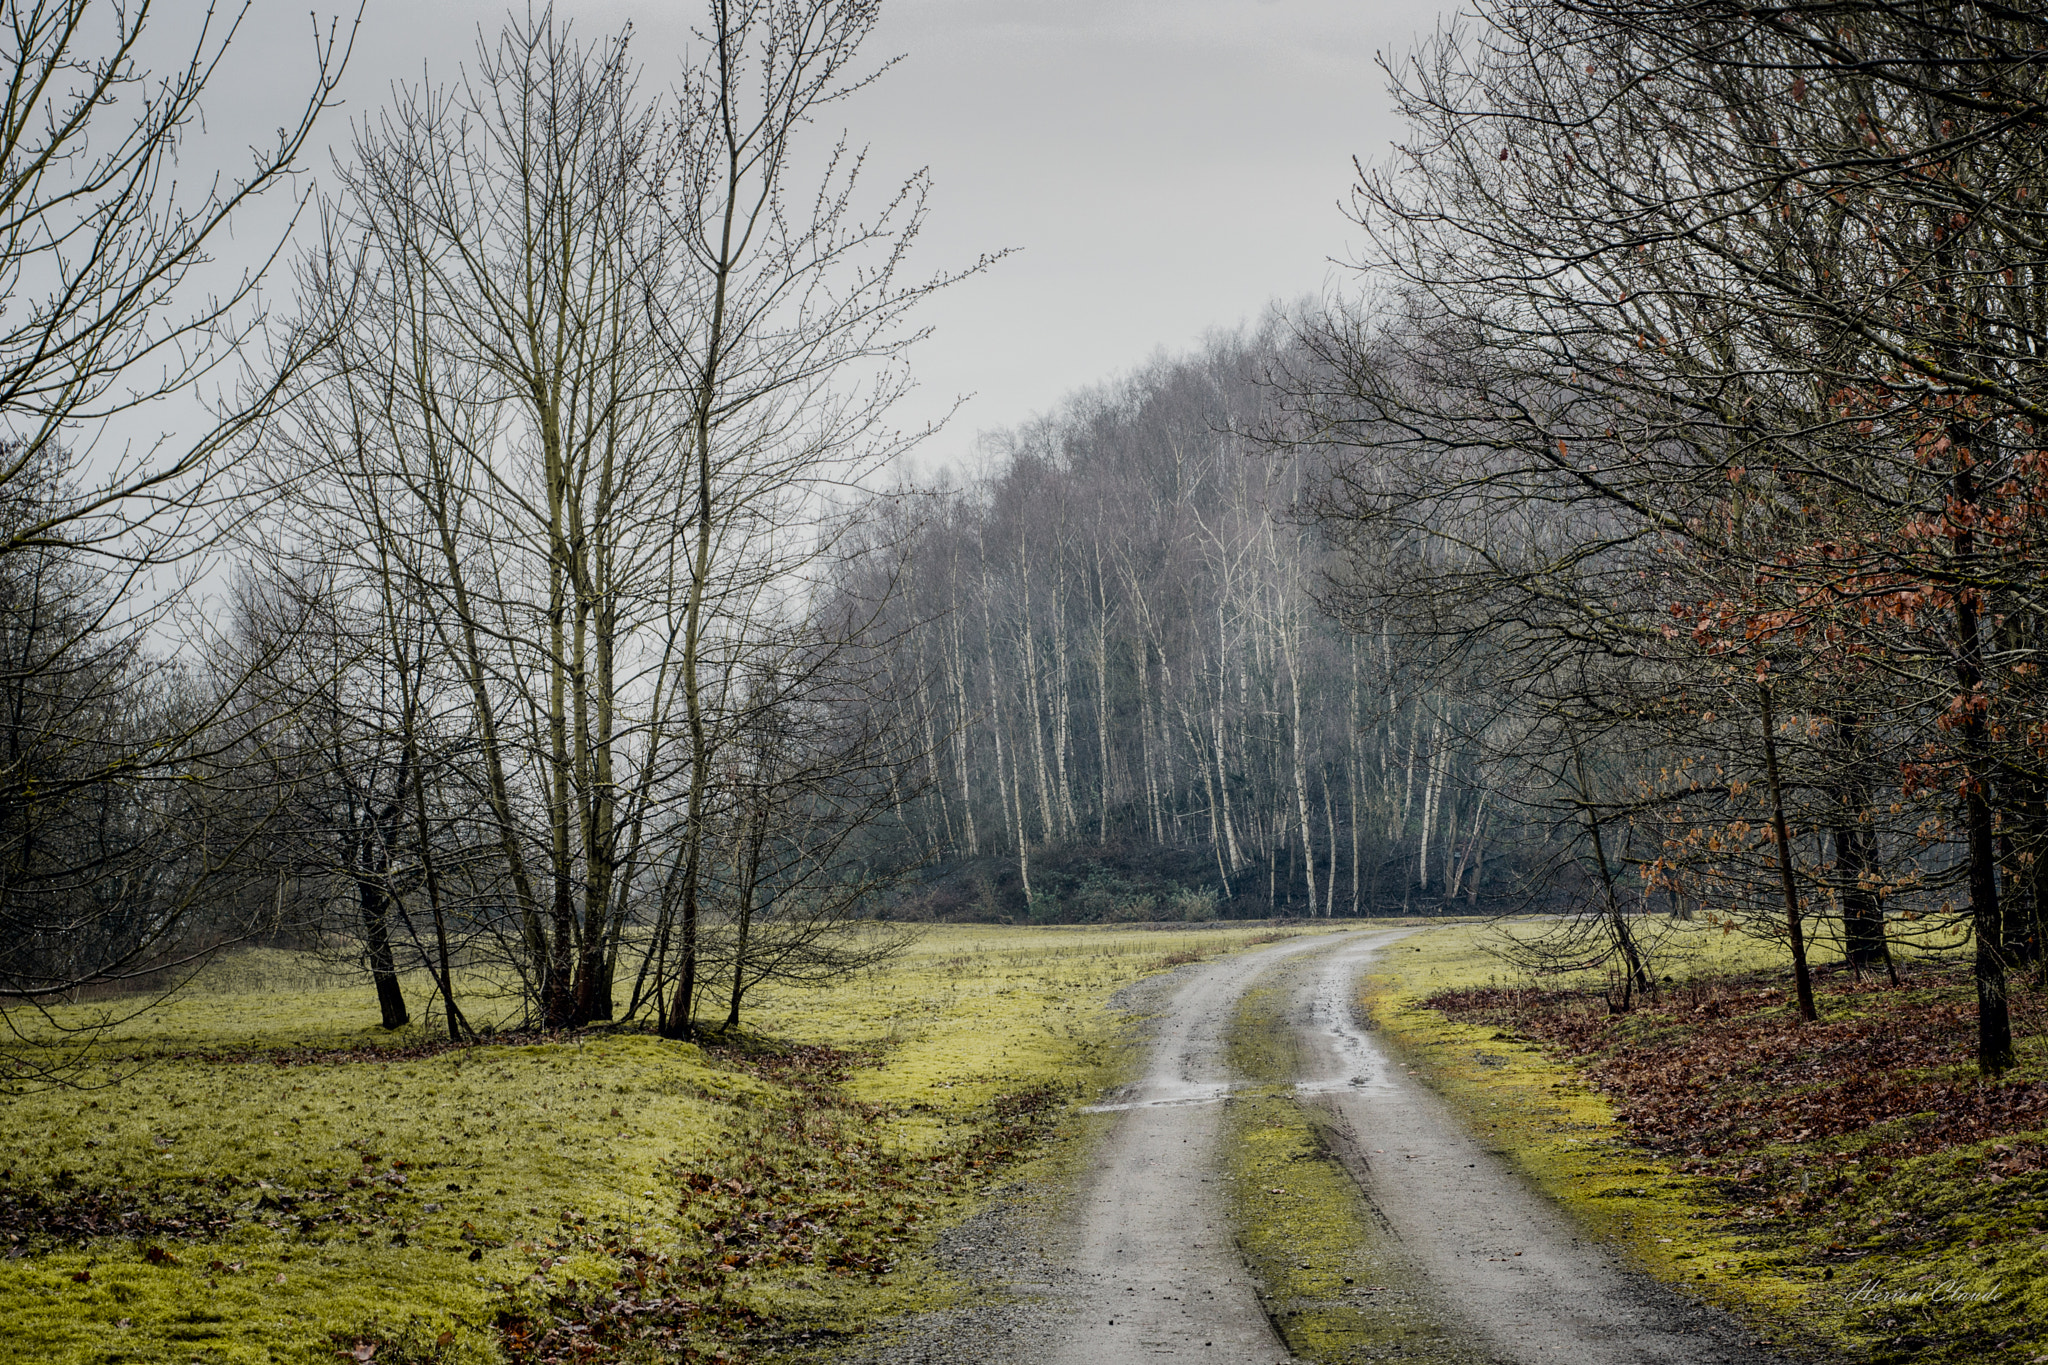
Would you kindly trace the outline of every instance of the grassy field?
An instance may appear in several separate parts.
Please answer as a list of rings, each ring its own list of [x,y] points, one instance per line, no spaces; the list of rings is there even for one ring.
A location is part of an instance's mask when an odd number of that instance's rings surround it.
[[[625,1030],[451,1048],[426,1028],[383,1033],[366,986],[325,977],[291,954],[246,953],[111,1035],[95,1088],[28,1092],[0,1099],[0,1359],[38,1362],[503,1361],[598,1358],[731,1359],[820,1347],[959,1294],[928,1258],[935,1229],[970,1213],[986,1188],[1058,1148],[1067,1101],[1109,1084],[1124,1058],[1125,1025],[1105,1004],[1121,985],[1188,960],[1233,950],[1271,930],[935,927],[896,963],[828,989],[763,993],[733,1045],[696,1048]]]
[[[1115,990],[1146,975],[1274,936],[1266,925],[1180,929],[940,927],[894,964],[829,989],[763,994],[740,1037],[698,1048],[623,1029],[450,1048],[430,1027],[383,1033],[368,991],[286,953],[245,953],[114,1032],[93,1088],[19,1093],[0,1098],[0,1360],[82,1362],[730,1360],[813,1357],[965,1295],[932,1261],[936,1231],[970,1215],[996,1185],[1057,1189],[1086,1154],[1072,1103],[1116,1081],[1130,1054],[1128,1021],[1106,1007]],[[1820,1026],[1794,1024],[1773,950],[1704,924],[1677,926],[1659,948],[1660,999],[1610,1018],[1601,980],[1526,982],[1497,956],[1499,927],[1436,927],[1392,947],[1361,991],[1394,1048],[1547,1191],[1652,1273],[1743,1312],[1779,1343],[1877,1360],[2033,1360],[2048,1353],[2048,1123],[2048,1055],[2039,993],[2018,994],[2022,1067],[1999,1086],[1977,1086],[1967,1066],[1967,1002],[1940,946],[1906,963],[1903,989],[1823,977]],[[1419,1356],[1458,1354],[1374,1243],[1380,1232],[1285,1082],[1294,1065],[1272,1016],[1285,980],[1250,992],[1233,1028],[1233,1062],[1254,1084],[1229,1108],[1229,1173],[1240,1237],[1292,1345],[1310,1358],[1334,1358],[1361,1333]],[[1390,1315],[1362,1325],[1320,1267],[1382,1260]]]
[[[1935,940],[1901,961],[1904,986],[1823,975],[1819,1024],[1800,1024],[1789,1001],[1788,970],[1777,951],[1702,922],[1673,926],[1660,954],[1661,996],[1620,1017],[1607,1014],[1605,979],[1527,981],[1504,964],[1499,926],[1438,929],[1400,944],[1364,984],[1364,1003],[1401,1054],[1552,1196],[1649,1272],[1744,1314],[1768,1338],[1794,1349],[1878,1361],[2048,1360],[2048,1042],[2043,998],[2032,988],[2014,993],[2021,1065],[1997,1084],[1979,1084],[1972,1063],[1973,996],[1951,945]]]

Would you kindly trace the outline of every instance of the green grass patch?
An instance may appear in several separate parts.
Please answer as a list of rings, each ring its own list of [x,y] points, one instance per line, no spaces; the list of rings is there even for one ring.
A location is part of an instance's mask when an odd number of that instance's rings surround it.
[[[936,1271],[929,1254],[937,1229],[975,1210],[989,1186],[1073,1161],[1060,1139],[1083,1131],[1066,1102],[1107,1084],[1128,1054],[1124,1022],[1105,1007],[1115,989],[1179,960],[1238,949],[1260,929],[1207,926],[1193,932],[937,926],[896,963],[827,989],[763,993],[742,1036],[703,1049],[625,1030],[447,1048],[429,1027],[383,1033],[369,989],[285,953],[248,954],[213,969],[194,991],[139,1014],[111,1031],[93,1089],[28,1091],[7,1097],[0,1152],[0,1361],[318,1361],[375,1344],[377,1361],[493,1362],[546,1358],[554,1316],[585,1324],[601,1358],[709,1359],[828,1343],[897,1315],[953,1302],[964,1291]],[[465,1008],[496,988],[468,981]]]

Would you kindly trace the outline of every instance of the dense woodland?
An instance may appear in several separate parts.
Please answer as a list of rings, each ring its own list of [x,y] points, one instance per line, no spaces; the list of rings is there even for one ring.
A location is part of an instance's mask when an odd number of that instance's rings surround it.
[[[1453,904],[1470,908],[1518,849],[1474,738],[1477,711],[1422,670],[1389,630],[1348,631],[1321,608],[1326,560],[1317,529],[1301,517],[1303,466],[1274,454],[1272,371],[1284,356],[1278,325],[1263,335],[1215,343],[1201,355],[1162,363],[1072,401],[1051,417],[988,441],[993,469],[974,485],[892,504],[910,524],[895,691],[924,729],[923,798],[903,815],[911,834],[942,854],[931,892],[908,900],[906,912],[1060,920],[1201,918],[1220,914],[1348,915]]]
[[[1008,464],[941,534],[942,590],[970,614],[924,647],[951,671],[930,705],[967,716],[973,625],[990,660],[975,741],[956,741],[955,768],[996,779],[996,805],[926,803],[951,848],[1007,819],[1021,884],[1033,840],[1203,840],[1229,896],[1267,872],[1270,904],[1369,909],[1485,887],[1490,900],[1571,911],[1567,928],[1528,944],[1530,967],[1611,967],[1618,1009],[1658,987],[1653,914],[1708,914],[1781,943],[1806,1018],[1817,955],[1887,972],[1894,940],[1965,932],[1973,948],[1983,1069],[2012,1063],[2007,974],[2039,961],[2048,891],[2048,750],[2040,672],[2044,219],[2043,19],[2008,7],[1842,3],[1755,7],[1687,0],[1485,5],[1393,72],[1414,136],[1390,163],[1362,174],[1351,207],[1367,244],[1361,294],[1280,326],[1266,353],[1231,372],[1219,353],[1106,393],[1011,441]]]
[[[1816,955],[1882,973],[1900,936],[1969,929],[1988,1071],[2011,1062],[2006,974],[2039,961],[2048,886],[2048,748],[2039,657],[2048,285],[2048,24],[2029,11],[1974,5],[1603,0],[1485,4],[1391,72],[1414,136],[1354,187],[1362,267],[1345,293],[1111,382],[983,445],[949,483],[883,491],[916,444],[888,420],[910,377],[920,301],[974,270],[910,275],[927,182],[869,186],[855,144],[823,133],[871,75],[872,4],[719,5],[693,66],[643,87],[628,42],[533,15],[481,39],[465,82],[402,88],[354,140],[271,269],[224,291],[202,271],[254,195],[289,192],[349,39],[326,29],[305,109],[242,179],[195,193],[170,171],[223,46],[215,33],[167,86],[135,64],[146,13],[49,0],[15,25],[0,190],[0,1000],[18,1032],[54,1001],[174,982],[222,946],[259,939],[320,948],[364,970],[387,1027],[414,1017],[398,976],[424,967],[451,1037],[472,1031],[452,974],[487,965],[506,983],[488,1024],[642,1018],[684,1037],[767,980],[829,978],[890,951],[893,922],[973,916],[1037,922],[1537,909],[1560,915],[1525,965],[1611,969],[1617,1010],[1658,987],[1657,919],[1704,914],[1783,943],[1806,1012]],[[124,445],[138,409],[205,382],[212,418],[176,442]],[[26,1046],[5,1053],[23,1077],[56,1064]]]

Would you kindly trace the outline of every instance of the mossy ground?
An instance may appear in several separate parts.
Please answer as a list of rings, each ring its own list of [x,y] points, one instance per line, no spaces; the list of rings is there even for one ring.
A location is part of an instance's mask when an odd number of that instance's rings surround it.
[[[1698,923],[1671,927],[1664,1003],[1608,1021],[1599,983],[1588,983],[1588,1015],[1571,1047],[1541,1043],[1514,1028],[1511,1014],[1429,1008],[1424,1001],[1493,986],[1493,998],[1523,989],[1496,953],[1500,928],[1451,927],[1413,938],[1390,951],[1364,985],[1367,1009],[1401,1056],[1551,1195],[1650,1272],[1734,1310],[1771,1339],[1803,1353],[1885,1361],[2034,1361],[2048,1356],[2048,1133],[2031,1128],[2048,1064],[2039,1031],[2022,1038],[2020,1068],[1995,1086],[1978,1087],[1965,1044],[1935,1066],[1897,1064],[1857,1030],[1914,1011],[1967,1024],[1959,977],[1941,969],[1937,943],[1905,963],[1907,990],[1824,979],[1819,1030],[1792,1021],[1780,963],[1766,949]],[[1926,1086],[1981,1110],[1972,1129],[1953,1114],[1926,1113],[1865,1126],[1852,1111],[1858,1090]],[[1682,1116],[1675,1126],[1642,1096],[1653,1082],[1666,1095],[1708,1088],[1725,1121],[1708,1134]],[[2004,1115],[2012,1132],[1961,1141]],[[1820,1083],[1825,1051],[1838,1052],[1832,1086]]]
[[[109,1037],[97,1089],[29,1091],[0,1098],[0,1241],[0,1361],[332,1361],[338,1348],[378,1344],[377,1360],[498,1361],[543,1347],[521,1337],[536,1306],[604,1305],[649,1268],[681,1298],[717,1304],[678,1339],[703,1359],[829,1339],[959,1294],[928,1257],[935,1228],[970,1212],[989,1181],[1057,1150],[1062,1096],[1092,1093],[1115,1074],[1124,1032],[1104,1004],[1119,986],[1192,957],[1233,950],[1262,931],[1250,925],[1177,932],[937,926],[891,965],[828,989],[768,992],[749,1011],[745,1038],[707,1050],[624,1030],[437,1050],[430,1030],[379,1031],[367,987],[325,977],[291,954],[243,954],[190,992],[127,1022]],[[791,1075],[773,1062],[792,1046],[839,1049],[850,1073]],[[794,1236],[785,1225],[800,1202],[816,1228]]]
[[[1388,1358],[1453,1365],[1486,1358],[1431,1309],[1429,1298],[1393,1236],[1330,1148],[1328,1111],[1294,1097],[1292,1081],[1299,1073],[1293,1032],[1281,1015],[1300,964],[1278,970],[1272,981],[1246,992],[1232,1025],[1229,1054],[1233,1071],[1249,1083],[1226,1103],[1225,1135],[1232,1220],[1269,1317],[1295,1356],[1321,1365]]]

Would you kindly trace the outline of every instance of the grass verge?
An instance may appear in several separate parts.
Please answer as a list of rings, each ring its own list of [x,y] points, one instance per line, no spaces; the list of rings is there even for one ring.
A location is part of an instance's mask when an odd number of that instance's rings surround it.
[[[383,1034],[366,988],[332,982],[275,953],[234,962],[224,988],[199,991],[132,1019],[113,1037],[99,1088],[9,1095],[0,1136],[0,1360],[50,1362],[434,1361],[717,1360],[826,1345],[962,1293],[930,1260],[935,1229],[972,1212],[990,1185],[1057,1151],[1067,1097],[1105,1084],[1121,1060],[1122,1023],[1104,1007],[1116,988],[1183,960],[1236,949],[1260,929],[1206,927],[1192,932],[964,927],[935,928],[901,961],[833,988],[764,995],[745,1035],[703,1049],[620,1030],[449,1047],[419,1029]]]
[[[1292,1355],[1317,1364],[1384,1358],[1447,1365],[1463,1365],[1483,1358],[1436,1316],[1394,1237],[1332,1150],[1325,1110],[1295,1098],[1291,1082],[1299,1070],[1294,1052],[1295,1032],[1281,1016],[1298,964],[1274,972],[1274,979],[1245,993],[1233,1022],[1229,1050],[1232,1071],[1250,1083],[1226,1103],[1224,1128],[1231,1218],[1267,1313]]]

